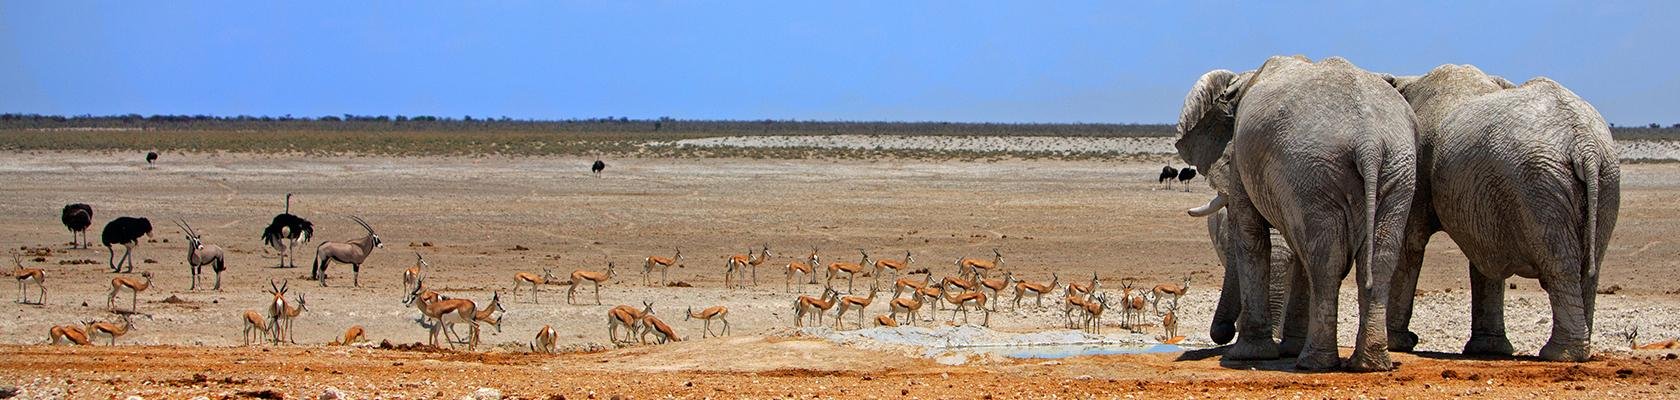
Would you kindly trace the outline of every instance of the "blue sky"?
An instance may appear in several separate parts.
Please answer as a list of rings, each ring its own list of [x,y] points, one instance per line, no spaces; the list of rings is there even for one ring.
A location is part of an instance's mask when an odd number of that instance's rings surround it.
[[[1519,82],[1541,74],[1558,80],[1593,103],[1614,124],[1680,123],[1680,1],[1324,2],[825,2],[779,1],[434,2],[38,1],[0,0],[0,112],[63,114],[435,115],[542,119],[614,116],[697,119],[780,119],[1035,122],[1174,122],[1184,94],[1197,76],[1212,68],[1251,69],[1273,54],[1341,55],[1370,70],[1418,75],[1441,63],[1470,63]]]

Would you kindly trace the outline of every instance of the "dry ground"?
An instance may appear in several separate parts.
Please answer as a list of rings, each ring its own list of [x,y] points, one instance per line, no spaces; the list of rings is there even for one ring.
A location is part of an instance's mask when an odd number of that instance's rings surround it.
[[[1520,361],[1479,361],[1398,356],[1405,365],[1396,374],[1320,375],[1249,371],[1211,359],[1171,362],[1173,355],[1084,357],[1056,362],[985,360],[962,366],[943,366],[896,351],[861,350],[794,336],[780,266],[817,246],[826,261],[856,261],[860,247],[879,259],[915,252],[915,267],[950,275],[954,258],[1004,252],[1005,268],[1034,281],[1100,275],[1111,292],[1128,276],[1152,283],[1195,277],[1179,328],[1191,344],[1204,344],[1218,271],[1202,222],[1182,214],[1210,196],[1204,184],[1193,182],[1191,192],[1154,189],[1159,163],[1068,161],[979,162],[637,159],[614,160],[602,178],[589,175],[586,159],[464,157],[454,158],[299,157],[232,154],[173,155],[155,170],[101,153],[7,153],[0,166],[0,240],[5,248],[48,247],[53,253],[24,264],[48,269],[48,304],[0,306],[0,341],[8,362],[0,363],[0,383],[86,390],[102,394],[148,393],[147,380],[213,394],[272,387],[291,394],[315,393],[330,383],[352,392],[458,396],[477,384],[529,396],[551,390],[573,396],[591,388],[606,396],[626,380],[652,385],[625,394],[682,396],[893,395],[907,387],[924,397],[1032,396],[1031,388],[1111,395],[1142,388],[1194,396],[1199,388],[1177,389],[1174,383],[1213,378],[1234,396],[1283,389],[1327,396],[1425,396],[1422,383],[1447,394],[1475,390],[1510,396],[1569,395],[1574,383],[1592,394],[1676,391],[1665,383],[1676,364],[1619,356],[1579,366]],[[1625,164],[1621,221],[1606,259],[1603,287],[1620,286],[1619,294],[1601,296],[1596,340],[1601,348],[1620,347],[1613,334],[1638,321],[1643,340],[1680,335],[1680,281],[1663,278],[1680,267],[1676,205],[1680,200],[1680,164]],[[290,278],[293,291],[307,295],[310,310],[295,323],[299,344],[323,344],[353,324],[365,325],[374,341],[420,342],[427,332],[401,303],[400,271],[413,263],[417,251],[433,263],[427,283],[447,293],[482,301],[502,289],[508,310],[501,334],[486,326],[484,356],[309,347],[239,349],[238,311],[262,307],[268,278]],[[69,235],[57,221],[60,206],[83,201],[96,207],[96,227],[120,214],[151,217],[159,242],[141,245],[137,269],[157,273],[157,287],[141,294],[137,330],[117,343],[160,347],[74,350],[39,346],[49,326],[115,317],[103,307],[111,276],[101,265],[60,265],[78,260],[105,261],[105,250],[64,250]],[[320,239],[343,240],[361,235],[345,215],[364,216],[388,243],[364,264],[362,288],[351,288],[348,266],[334,266],[329,289],[301,279],[308,269],[278,269],[257,238],[288,192],[295,193],[293,212],[314,220]],[[544,323],[561,331],[561,344],[573,349],[604,347],[606,307],[647,300],[686,338],[699,338],[700,323],[679,318],[685,306],[728,305],[736,338],[550,357],[514,355]],[[1465,261],[1443,234],[1429,250],[1415,325],[1426,351],[1454,352],[1468,334]],[[603,269],[610,260],[620,274],[602,289],[603,305],[565,305],[565,286],[546,286],[538,305],[505,293],[517,271]],[[231,250],[224,292],[188,291],[182,238],[169,219],[186,218],[211,242]],[[1550,328],[1545,297],[1532,280],[1514,279],[1506,316],[1519,351],[1533,354]],[[723,256],[764,244],[777,254],[760,269],[757,289],[721,290]],[[668,255],[680,245],[687,260],[670,275],[694,288],[643,288],[639,269],[643,256]],[[1015,332],[1059,329],[1059,309],[1006,309],[992,316],[993,328]],[[1351,293],[1344,291],[1343,345],[1352,340]],[[1440,378],[1445,369],[1481,375],[1480,384]],[[675,359],[692,363],[676,372],[655,372]],[[121,381],[107,382],[117,368],[132,368]],[[886,313],[879,300],[868,316]]]

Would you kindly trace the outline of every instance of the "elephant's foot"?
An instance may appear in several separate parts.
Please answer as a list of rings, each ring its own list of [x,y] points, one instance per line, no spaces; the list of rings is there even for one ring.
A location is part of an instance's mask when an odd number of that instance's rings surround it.
[[[1236,328],[1234,323],[1215,323],[1210,328],[1209,334],[1211,339],[1217,344],[1224,344],[1229,343],[1236,336]]]
[[[1419,336],[1410,331],[1402,330],[1399,331],[1390,329],[1388,336],[1388,350],[1402,352],[1410,352],[1414,350],[1419,341]]]
[[[1263,339],[1255,339],[1239,338],[1236,343],[1230,346],[1223,358],[1227,360],[1267,360],[1279,358],[1279,352],[1278,345],[1269,338]]]
[[[1287,336],[1282,339],[1280,346],[1280,355],[1285,356],[1297,356],[1301,353],[1305,346],[1306,341],[1306,337],[1289,337]]]
[[[1388,371],[1395,368],[1389,357],[1388,352],[1384,350],[1369,351],[1365,351],[1361,350],[1356,350],[1347,363],[1348,369],[1355,372],[1365,372]]]
[[[1514,354],[1514,349],[1508,339],[1502,335],[1498,336],[1474,336],[1474,334],[1464,347],[1463,353],[1467,355],[1476,355],[1509,356]]]
[[[1324,371],[1333,370],[1337,368],[1339,364],[1339,354],[1333,349],[1328,350],[1309,350],[1301,352],[1297,359],[1296,368],[1301,370],[1314,371]]]
[[[1580,344],[1561,344],[1554,341],[1550,341],[1539,350],[1539,356],[1543,359],[1550,361],[1575,362],[1584,362],[1590,360],[1591,352],[1590,346],[1584,343]]]

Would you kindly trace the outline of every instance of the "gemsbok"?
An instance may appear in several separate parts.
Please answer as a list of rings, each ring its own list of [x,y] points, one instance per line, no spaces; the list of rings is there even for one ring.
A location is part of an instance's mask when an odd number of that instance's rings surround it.
[[[643,301],[645,308],[639,309],[626,305],[617,305],[607,312],[608,320],[609,341],[616,346],[622,346],[633,342],[635,338],[633,336],[641,329],[643,316],[652,313],[653,307],[651,302]],[[621,326],[627,330],[623,341],[618,340],[617,331]]]
[[[843,326],[843,317],[849,310],[854,310],[858,317],[858,326],[860,329],[864,327],[865,313],[868,306],[872,304],[879,291],[878,284],[872,284],[868,297],[850,296],[845,296],[840,299],[835,328],[840,330]]]
[[[374,249],[383,247],[382,241],[371,226],[361,218],[357,216],[348,217],[366,230],[366,236],[342,242],[326,241],[318,245],[312,268],[311,279],[320,281],[321,286],[327,286],[327,269],[332,261],[353,265],[353,286],[359,287],[359,271],[361,266]]]
[[[109,322],[85,321],[86,332],[91,339],[96,339],[100,336],[104,336],[109,338],[108,345],[113,345],[116,338],[124,335],[135,328],[130,317],[122,316],[123,324],[119,325]]]
[[[720,336],[710,331],[710,325],[714,319],[722,322],[722,335],[729,335],[730,331],[730,324],[727,318],[729,311],[728,307],[720,306],[711,306],[696,313],[691,307],[685,311],[685,321],[693,319],[699,319],[704,321],[704,332],[702,338],[710,336]]]
[[[521,285],[527,285],[531,286],[532,303],[539,303],[538,296],[539,287],[558,280],[558,278],[552,274],[552,270],[544,267],[542,276],[527,272],[519,272],[515,274],[514,279],[515,280],[511,295],[517,296],[517,292]]]
[[[680,248],[677,248],[675,255],[671,258],[667,258],[659,256],[649,256],[645,258],[642,274],[644,281],[644,286],[650,286],[650,273],[653,269],[658,268],[661,276],[659,281],[661,286],[667,285],[668,269],[673,266],[681,265],[683,258]]]
[[[19,303],[26,304],[30,304],[27,299],[27,293],[26,289],[28,285],[32,284],[38,287],[40,295],[37,304],[44,305],[46,290],[44,286],[44,282],[45,274],[43,269],[39,268],[27,268],[23,267],[20,256],[15,251],[12,255],[16,270],[12,273],[18,283]]]
[[[854,289],[854,283],[856,275],[864,271],[863,265],[868,264],[868,256],[864,252],[862,262],[857,263],[845,262],[843,261],[830,263],[827,268],[827,278],[825,282],[825,286],[832,287],[832,281],[839,273],[843,272],[847,274],[848,286],[847,294],[853,293]]]
[[[1052,273],[1052,280],[1047,284],[1025,281],[1021,281],[1015,285],[1015,295],[1013,302],[1012,309],[1017,309],[1020,301],[1026,293],[1032,293],[1035,297],[1035,307],[1043,307],[1042,302],[1043,295],[1052,292],[1059,282],[1059,278],[1056,273]]]
[[[1001,254],[997,249],[993,249],[994,256],[992,260],[987,260],[971,258],[959,258],[956,262],[961,278],[967,279],[971,278],[970,273],[978,275],[982,278],[986,277],[988,272],[998,268],[1003,264],[1003,258]]]
[[[267,340],[267,336],[269,332],[268,324],[264,316],[256,311],[247,310],[242,313],[243,336],[246,347],[250,345],[254,338],[259,342]]]
[[[597,305],[601,305],[600,296],[600,288],[602,284],[615,277],[614,264],[609,261],[606,272],[599,272],[579,269],[572,272],[570,276],[572,283],[571,287],[568,291],[568,304],[575,304],[575,292],[579,285],[586,281],[594,283],[594,292]]]
[[[791,262],[786,266],[784,286],[784,291],[793,291],[792,284],[798,274],[803,274],[809,281],[801,285],[798,292],[803,293],[804,284],[815,284],[816,280],[814,272],[816,268],[821,264],[817,254],[817,248],[813,248],[805,261],[796,260]]]
[[[138,280],[128,277],[116,277],[111,279],[111,288],[109,292],[107,305],[109,309],[115,311],[114,302],[120,292],[125,291],[131,293],[131,304],[130,313],[137,313],[137,293],[146,290],[152,285],[152,273],[148,271],[140,273],[143,280]]]
[[[531,352],[538,352],[546,354],[550,354],[554,352],[555,344],[557,336],[557,332],[549,325],[544,325],[539,330],[530,346]]]
[[[191,282],[189,290],[195,290],[204,266],[209,265],[216,276],[213,291],[221,291],[220,278],[222,272],[226,270],[225,263],[225,255],[222,248],[213,244],[204,244],[201,235],[188,224],[184,219],[176,220],[177,226],[181,229],[188,243],[187,261],[191,271]]]

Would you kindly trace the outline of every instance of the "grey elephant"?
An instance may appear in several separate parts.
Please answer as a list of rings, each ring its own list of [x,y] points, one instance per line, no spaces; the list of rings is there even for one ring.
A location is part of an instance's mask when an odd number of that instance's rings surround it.
[[[1336,334],[1337,291],[1350,270],[1357,264],[1360,322],[1354,354],[1345,367],[1360,372],[1392,369],[1387,351],[1386,304],[1391,277],[1398,264],[1404,229],[1415,185],[1415,124],[1410,107],[1386,80],[1337,57],[1313,63],[1301,57],[1271,57],[1258,70],[1240,74],[1218,69],[1203,75],[1187,95],[1178,125],[1179,137],[1175,144],[1182,159],[1202,170],[1217,194],[1208,204],[1190,210],[1192,216],[1206,216],[1222,207],[1229,210],[1227,265],[1239,275],[1242,310],[1265,310],[1271,251],[1268,228],[1276,228],[1301,260],[1311,288],[1308,334],[1295,366],[1312,370],[1334,369],[1339,363]],[[1244,312],[1238,322],[1238,338],[1224,356],[1233,360],[1277,358],[1280,350],[1269,331],[1264,312]]]
[[[1308,291],[1301,262],[1276,230],[1270,230],[1269,234],[1272,242],[1266,312],[1268,331],[1282,339],[1280,355],[1297,355],[1304,341],[1307,328],[1306,310]],[[1224,229],[1227,225],[1227,211],[1221,210],[1207,217],[1207,228],[1216,254],[1226,268],[1222,289],[1210,327],[1210,337],[1218,344],[1230,343],[1236,333],[1235,324],[1243,311],[1240,301],[1240,274],[1230,268],[1232,264],[1226,263],[1224,257],[1230,246],[1228,232]]]
[[[1391,349],[1409,352],[1418,340],[1408,329],[1414,291],[1428,237],[1439,230],[1447,232],[1470,261],[1472,309],[1471,336],[1464,348],[1466,354],[1511,355],[1514,351],[1505,334],[1503,311],[1504,280],[1513,275],[1538,279],[1547,292],[1553,312],[1551,337],[1538,354],[1543,360],[1584,361],[1589,358],[1595,294],[1603,253],[1616,223],[1619,204],[1619,170],[1616,146],[1600,113],[1578,96],[1549,78],[1535,78],[1519,87],[1471,66],[1443,65],[1420,77],[1397,77],[1393,83],[1415,111],[1419,125],[1419,177],[1417,194],[1408,228],[1403,266],[1397,271],[1388,323]]]

